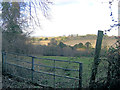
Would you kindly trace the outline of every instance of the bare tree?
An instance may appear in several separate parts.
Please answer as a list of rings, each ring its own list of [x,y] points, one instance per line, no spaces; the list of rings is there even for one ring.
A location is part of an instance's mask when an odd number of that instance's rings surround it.
[[[45,15],[46,19],[49,15],[48,13],[50,8],[49,7],[50,3],[51,4],[53,3],[49,1],[51,0],[40,0],[36,1],[36,0],[35,1],[29,0],[29,2],[4,2],[0,3],[2,8],[2,14],[1,19],[2,23],[3,43],[3,47],[4,45],[3,49],[7,49],[7,47],[9,51],[9,48],[13,47],[17,49],[17,53],[19,51],[17,46],[18,42],[21,46],[21,49],[25,49],[22,47],[25,46],[27,38],[22,38],[28,36],[29,36],[29,34],[34,30],[30,31],[28,28],[28,27],[32,28],[30,27],[34,28],[34,25],[36,25],[40,27],[40,22],[38,16],[41,14],[37,13],[38,8],[42,13],[44,17]],[[21,38],[21,42],[20,40]]]

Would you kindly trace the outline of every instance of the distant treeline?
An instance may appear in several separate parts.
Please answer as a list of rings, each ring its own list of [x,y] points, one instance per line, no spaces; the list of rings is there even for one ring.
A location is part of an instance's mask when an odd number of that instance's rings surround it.
[[[34,41],[32,42],[36,41],[49,40],[53,39],[53,38],[58,41],[63,41],[76,40],[81,40],[88,39],[92,40],[97,38],[97,35],[93,34],[81,35],[76,34],[72,34],[67,36],[63,35],[65,36],[51,37],[31,37],[31,41]],[[107,39],[115,39],[115,36],[112,36],[104,35],[104,38]]]
[[[31,43],[35,45],[48,45],[48,43],[52,40],[50,39],[55,39],[58,43],[61,42],[65,43],[67,45],[74,46],[76,44],[83,43],[84,45],[88,42],[89,42],[93,45],[91,46],[95,48],[96,41],[97,37],[97,35],[92,34],[88,34],[83,36],[75,35],[64,36],[54,37],[32,37],[30,40]],[[110,36],[104,35],[103,40],[102,47],[106,47],[104,46],[110,47],[112,44],[116,42],[116,40],[115,36]]]
[[[36,45],[32,46],[35,48],[31,51],[33,52],[31,53],[38,54],[46,56],[93,56],[93,50],[95,50],[91,47],[91,43],[89,42],[87,42],[84,46],[82,43],[76,44],[73,46],[69,46],[65,44],[62,42],[56,43],[58,42],[54,39],[51,39],[50,44],[49,42],[47,46],[45,45]]]
[[[47,44],[49,45],[33,45],[32,42],[28,42],[31,41],[31,38],[27,37],[24,35],[14,35],[14,37],[11,35],[7,35],[6,33],[4,34],[3,35],[3,44],[2,42],[3,46],[2,49],[3,51],[12,52],[26,54],[42,55],[45,56],[70,56],[74,57],[79,56],[92,57],[94,54],[94,50],[96,50],[92,47],[92,43],[91,42],[87,42],[83,44],[82,42],[79,43],[74,45],[74,46],[67,45],[65,44],[61,41],[56,40],[56,38],[51,38],[49,43]],[[102,50],[102,54],[104,55],[107,53],[105,53],[107,50],[107,48],[103,48]],[[45,40],[47,40],[50,38],[45,38]]]

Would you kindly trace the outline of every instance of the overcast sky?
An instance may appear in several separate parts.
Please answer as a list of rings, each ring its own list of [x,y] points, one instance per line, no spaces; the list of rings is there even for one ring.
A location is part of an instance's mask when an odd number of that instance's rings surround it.
[[[50,20],[47,20],[43,18],[41,20],[42,29],[41,30],[38,26],[38,30],[37,28],[32,35],[33,36],[58,36],[74,34],[84,35],[89,34],[97,34],[98,30],[106,30],[110,28],[110,24],[111,26],[113,24],[111,20],[110,13],[109,5],[107,1],[107,0],[102,5],[101,0],[54,0],[55,2],[53,3],[55,3],[51,8],[51,14],[52,16]],[[113,8],[115,15],[114,13],[114,17],[117,17],[117,3],[112,5],[114,6]],[[108,35],[117,35],[117,31],[113,30],[115,31],[108,33]]]

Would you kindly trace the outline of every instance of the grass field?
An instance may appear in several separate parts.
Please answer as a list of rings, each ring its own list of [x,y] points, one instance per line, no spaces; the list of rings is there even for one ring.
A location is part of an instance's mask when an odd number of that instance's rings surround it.
[[[77,61],[82,63],[83,65],[83,71],[82,75],[83,83],[82,82],[83,86],[84,87],[88,86],[89,82],[89,80],[91,72],[92,65],[93,61],[93,57],[88,57],[90,58],[86,57],[67,57],[53,56],[46,56],[42,57],[45,58],[57,59],[64,60]],[[71,65],[67,63],[65,64],[66,63],[60,65],[62,66],[60,67],[69,68],[73,69],[72,68],[74,69],[78,69],[79,68],[78,64],[74,64],[73,66],[73,64]],[[70,74],[70,77],[76,77],[77,76],[78,78],[78,73],[72,72],[71,73],[73,74]],[[68,72],[63,72],[66,73],[70,73]]]
[[[36,56],[42,58],[56,59],[60,60],[77,61],[83,63],[83,67],[82,80],[82,85],[83,87],[87,87],[88,86],[91,73],[91,70],[93,61],[93,57],[69,57],[53,56]],[[64,70],[51,68],[49,67],[43,67],[36,65],[34,65],[34,70],[39,71],[50,73],[54,73],[59,75],[71,77],[79,78],[79,73],[75,71]],[[34,75],[34,79],[36,83],[37,81],[37,83],[46,85],[54,87],[54,76],[38,73],[35,72]],[[78,80],[75,80],[67,79],[59,77],[55,77],[55,81],[56,81],[55,83],[56,87],[62,88],[60,87],[65,87],[69,88],[69,87],[73,88],[74,87],[78,87]],[[15,75],[19,75],[26,78],[31,78],[31,73],[33,73],[29,70],[25,70],[22,68],[20,68],[16,69],[16,67],[10,66],[10,68],[8,68],[8,71],[15,74]],[[56,62],[55,66],[60,67],[67,69],[79,69],[79,65],[77,64],[66,62],[57,62],[56,60],[55,64]],[[35,59],[34,62],[34,64],[39,64],[43,65],[54,66],[54,61],[47,60],[43,59]],[[24,67],[31,68],[31,63],[27,63],[19,61],[19,62],[12,59],[13,57],[15,58],[16,56],[12,56],[12,58],[7,61],[14,64],[20,65]],[[105,71],[104,67],[103,67],[105,63],[101,63],[100,66],[99,70],[100,72],[102,68],[102,73],[98,75],[97,76],[97,77],[101,77],[101,75],[105,76]],[[18,59],[19,58],[21,60],[27,61],[31,62],[33,60],[29,57],[17,56]],[[10,55],[9,58],[10,56],[11,57]]]
[[[83,43],[85,45],[86,42],[90,42],[93,48],[95,48],[97,36],[83,36],[85,37],[79,36],[81,37],[66,37],[68,38],[64,41],[62,41],[62,42],[67,45],[74,46],[76,44]],[[114,42],[115,44],[116,40],[114,37],[114,36],[105,37],[104,35],[103,40],[102,44],[103,42],[102,47],[106,46],[110,46],[113,45]],[[50,38],[49,39],[49,40],[36,41],[33,43],[31,44],[36,45],[48,45],[49,42],[50,44],[50,40],[51,38],[55,38],[55,39],[60,41],[62,40],[58,40],[62,38],[58,37],[52,37]]]

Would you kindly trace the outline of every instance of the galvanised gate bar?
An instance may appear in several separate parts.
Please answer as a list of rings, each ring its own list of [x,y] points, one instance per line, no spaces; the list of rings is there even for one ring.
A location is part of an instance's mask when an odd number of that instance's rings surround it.
[[[76,61],[64,60],[51,59],[45,58],[41,58],[34,56],[26,55],[22,54],[12,53],[2,52],[2,56],[3,72],[7,73],[14,76],[19,77],[26,80],[31,81],[40,85],[47,86],[54,88],[81,88],[82,86],[82,63]]]

